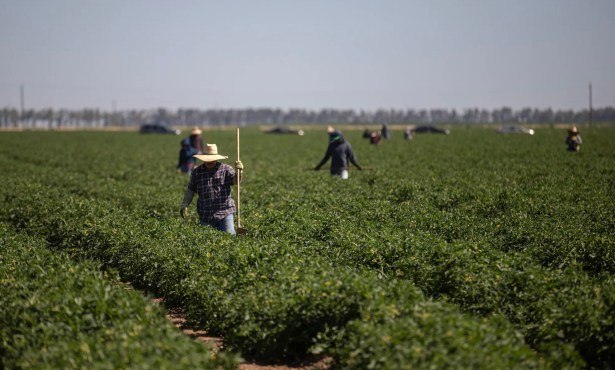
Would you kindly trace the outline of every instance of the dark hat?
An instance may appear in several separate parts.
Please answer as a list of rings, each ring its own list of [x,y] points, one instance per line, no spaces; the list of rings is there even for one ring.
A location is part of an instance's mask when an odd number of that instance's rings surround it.
[[[329,133],[329,142],[332,143],[338,141],[343,141],[344,139],[344,138],[341,132],[337,131],[332,131],[334,132]]]

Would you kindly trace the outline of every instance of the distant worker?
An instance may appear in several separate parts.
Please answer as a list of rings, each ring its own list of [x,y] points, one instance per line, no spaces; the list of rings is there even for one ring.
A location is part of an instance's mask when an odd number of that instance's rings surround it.
[[[314,169],[318,171],[331,157],[330,175],[335,176],[339,176],[343,179],[348,179],[348,162],[351,162],[358,170],[362,170],[356,159],[351,146],[350,143],[345,140],[341,132],[334,130],[330,125],[327,131],[329,135],[329,142],[326,153],[321,161]]]
[[[203,154],[203,140],[202,133],[201,129],[195,126],[192,130],[190,134],[187,138],[194,153],[193,154]],[[194,156],[192,159],[193,167],[197,167],[197,160]]]
[[[194,127],[191,132],[191,134],[189,137],[190,143],[194,150],[195,150],[195,154],[202,154],[203,152],[203,142],[202,131],[198,127]]]
[[[577,130],[576,126],[574,126],[568,130],[568,134],[565,141],[567,148],[568,151],[577,152],[581,151],[580,150],[580,146],[582,143],[581,134],[580,136],[580,131]]]
[[[377,132],[375,131],[370,133],[370,144],[374,145],[378,145],[381,139],[381,135]]]
[[[391,139],[391,131],[389,127],[385,122],[382,126],[381,133],[382,138],[386,139],[387,140]]]
[[[235,204],[231,196],[231,186],[241,182],[243,175],[243,165],[241,161],[236,161],[234,169],[229,165],[217,161],[229,157],[218,154],[217,144],[207,144],[203,155],[194,155],[205,163],[193,169],[180,209],[180,214],[183,219],[188,215],[188,208],[195,194],[198,194],[197,211],[202,226],[210,226],[222,231],[235,235],[234,220]]]
[[[192,170],[194,166],[194,160],[193,155],[196,154],[194,150],[190,144],[189,138],[186,138],[181,141],[181,148],[179,152],[179,159],[176,172],[180,173],[184,173],[191,174]]]
[[[409,126],[405,128],[404,135],[404,139],[407,140],[412,140],[413,138],[413,132],[411,127]]]

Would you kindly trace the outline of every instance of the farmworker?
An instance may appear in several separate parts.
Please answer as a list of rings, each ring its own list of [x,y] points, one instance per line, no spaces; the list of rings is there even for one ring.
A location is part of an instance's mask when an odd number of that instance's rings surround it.
[[[202,226],[210,226],[222,231],[235,235],[234,221],[235,205],[231,195],[231,187],[241,181],[243,176],[243,165],[241,161],[235,161],[235,170],[228,165],[217,161],[229,157],[218,154],[217,144],[206,144],[204,153],[193,156],[205,162],[193,170],[180,208],[180,214],[183,219],[188,215],[188,208],[195,194],[198,194],[197,211]]]
[[[194,160],[193,155],[196,154],[192,146],[191,146],[189,138],[186,138],[181,141],[181,148],[179,152],[179,161],[177,167],[177,173],[185,173],[190,174],[194,166]]]
[[[582,144],[582,140],[580,135],[580,131],[577,130],[576,126],[572,126],[568,131],[568,134],[565,141],[567,148],[568,151],[579,152],[580,150],[580,145]]]
[[[391,139],[391,131],[387,124],[385,122],[382,126],[381,131],[381,137],[387,140]]]
[[[329,126],[328,130],[329,138],[329,142],[326,153],[321,161],[315,168],[316,172],[331,158],[330,174],[333,176],[339,176],[343,179],[348,179],[348,162],[351,162],[357,169],[362,170],[361,166],[357,162],[350,143],[346,141],[341,133]]]
[[[413,138],[413,134],[412,129],[409,125],[405,130],[404,133],[404,139],[407,140],[412,140]]]
[[[194,154],[202,154],[203,152],[203,140],[202,133],[201,129],[195,126],[192,130],[190,135],[188,137],[191,147],[193,148]],[[192,158],[193,163],[193,167],[196,167],[197,163],[197,159],[196,158]]]
[[[202,131],[198,127],[194,127],[191,132],[191,135],[189,136],[190,144],[193,148],[195,150],[195,154],[202,154],[203,152],[203,142]]]
[[[379,144],[379,143],[381,139],[381,135],[377,132],[376,133],[375,131],[370,134],[370,144],[375,145]]]

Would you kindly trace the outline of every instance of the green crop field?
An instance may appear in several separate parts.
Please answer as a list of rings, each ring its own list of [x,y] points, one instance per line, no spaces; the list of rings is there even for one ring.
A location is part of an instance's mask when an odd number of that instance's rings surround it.
[[[241,131],[241,158],[246,170],[241,189],[241,222],[249,234],[235,237],[199,226],[194,200],[187,220],[179,218],[179,207],[189,177],[175,172],[181,137],[120,132],[0,132],[0,236],[0,368],[237,368],[239,357],[267,361],[300,359],[312,354],[331,356],[335,367],[347,369],[417,369],[450,368],[481,369],[541,368],[550,369],[612,368],[615,358],[615,127],[582,129],[584,143],[579,154],[565,151],[565,129],[538,128],[535,135],[502,135],[488,129],[453,127],[451,135],[417,134],[413,141],[404,141],[399,130],[375,147],[362,138],[360,129],[344,131],[365,171],[351,170],[349,181],[330,177],[327,164],[320,172],[311,170],[323,156],[328,141],[324,129],[308,130],[304,136],[266,134],[253,127]],[[138,291],[165,298],[166,305],[183,309],[193,324],[225,339],[218,354],[182,335],[165,320],[163,311]],[[236,155],[234,130],[204,131],[204,142],[214,143],[233,165]]]

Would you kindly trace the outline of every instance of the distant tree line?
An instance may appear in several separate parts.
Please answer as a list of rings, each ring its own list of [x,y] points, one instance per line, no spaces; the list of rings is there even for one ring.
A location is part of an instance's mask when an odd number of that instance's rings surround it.
[[[182,127],[191,126],[243,126],[267,124],[271,125],[312,124],[489,124],[511,123],[532,124],[582,124],[590,122],[590,113],[588,109],[578,111],[529,108],[517,110],[507,107],[490,110],[475,108],[465,109],[459,112],[454,109],[405,109],[379,109],[374,111],[326,109],[317,110],[295,109],[284,110],[267,108],[249,109],[180,109],[173,111],[162,108],[150,110],[130,110],[111,112],[94,109],[71,110],[59,109],[26,110],[22,112],[15,108],[5,108],[0,111],[0,128],[31,128],[48,129],[71,128],[101,128],[110,127],[129,128],[151,123]],[[592,109],[591,122],[615,122],[615,109],[610,107]]]

